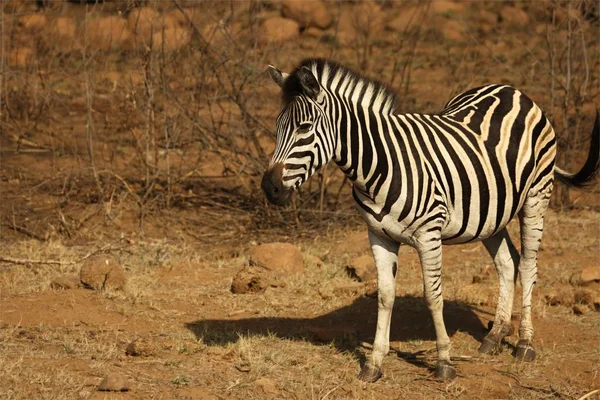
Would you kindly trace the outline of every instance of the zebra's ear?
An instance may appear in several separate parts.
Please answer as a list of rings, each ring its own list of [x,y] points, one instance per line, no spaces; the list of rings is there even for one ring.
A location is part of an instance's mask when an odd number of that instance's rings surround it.
[[[271,65],[269,65],[268,68],[269,73],[272,79],[282,88],[286,79],[289,77],[289,74],[283,72]]]
[[[304,66],[298,71],[298,75],[301,84],[306,94],[314,99],[316,99],[321,89],[319,84],[317,80],[309,68]]]

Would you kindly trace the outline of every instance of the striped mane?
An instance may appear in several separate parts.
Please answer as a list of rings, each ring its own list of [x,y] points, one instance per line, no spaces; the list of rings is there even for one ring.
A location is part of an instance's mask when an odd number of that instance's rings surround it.
[[[304,94],[298,75],[298,71],[305,66],[311,70],[322,87],[339,96],[344,96],[337,89],[344,87],[344,93],[350,94],[349,102],[357,102],[361,105],[370,107],[375,111],[379,111],[383,113],[390,114],[396,113],[396,93],[387,85],[374,79],[369,78],[363,75],[335,62],[322,59],[311,58],[303,60],[290,74],[283,87],[283,102],[285,107],[295,98]]]

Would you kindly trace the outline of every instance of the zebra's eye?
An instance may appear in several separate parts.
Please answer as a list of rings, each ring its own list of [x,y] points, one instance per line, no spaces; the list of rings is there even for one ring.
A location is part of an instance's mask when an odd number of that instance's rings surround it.
[[[299,133],[305,133],[309,131],[312,127],[312,124],[310,123],[301,123],[297,129],[298,134]]]

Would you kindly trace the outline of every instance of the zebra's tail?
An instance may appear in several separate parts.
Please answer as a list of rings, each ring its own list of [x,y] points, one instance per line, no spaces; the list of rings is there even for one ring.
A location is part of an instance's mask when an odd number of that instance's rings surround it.
[[[591,138],[590,149],[585,163],[579,172],[575,173],[569,173],[557,167],[554,169],[556,178],[563,183],[571,187],[580,188],[590,185],[600,170],[600,112],[597,111],[596,118]]]

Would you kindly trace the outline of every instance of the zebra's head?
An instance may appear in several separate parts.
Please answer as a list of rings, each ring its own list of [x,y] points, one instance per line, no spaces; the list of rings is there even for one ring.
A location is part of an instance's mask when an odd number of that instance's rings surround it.
[[[269,72],[274,81],[282,88],[284,106],[276,120],[276,147],[271,161],[268,168],[263,177],[261,186],[269,202],[278,205],[285,205],[290,197],[292,192],[302,185],[306,180],[327,163],[333,156],[333,141],[330,134],[330,123],[324,111],[325,99],[325,94],[314,74],[307,66],[301,66],[290,74],[284,73],[274,67],[269,66]]]

